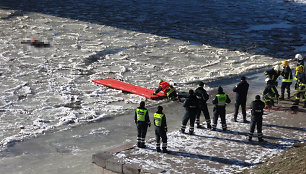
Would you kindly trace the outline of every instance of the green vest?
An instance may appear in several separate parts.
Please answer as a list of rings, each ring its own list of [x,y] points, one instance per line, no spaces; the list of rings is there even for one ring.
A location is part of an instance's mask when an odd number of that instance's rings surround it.
[[[225,103],[227,99],[227,95],[225,94],[218,94],[216,95],[217,99],[217,102],[218,100],[217,106],[225,106]]]
[[[160,127],[161,127],[162,121],[162,119],[165,114],[160,114],[156,113],[155,112],[154,117],[155,126]]]
[[[137,108],[136,111],[137,117],[137,121],[145,121],[145,117],[147,112],[147,109],[141,109]]]

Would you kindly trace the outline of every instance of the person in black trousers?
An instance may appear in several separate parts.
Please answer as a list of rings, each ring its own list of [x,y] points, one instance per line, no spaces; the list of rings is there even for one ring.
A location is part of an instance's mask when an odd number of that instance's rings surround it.
[[[238,84],[233,88],[233,92],[237,93],[236,94],[235,110],[234,115],[234,122],[237,122],[237,117],[239,109],[240,105],[241,107],[243,119],[243,122],[246,123],[248,122],[246,118],[246,105],[247,97],[249,86],[248,82],[246,81],[246,77],[242,75],[240,83]]]
[[[258,140],[258,141],[262,142],[264,141],[263,138],[262,130],[263,110],[265,106],[265,104],[264,102],[260,100],[260,96],[256,94],[255,101],[252,102],[250,106],[251,108],[251,114],[252,114],[250,127],[250,131],[248,139],[250,141],[252,141],[252,137],[255,129],[255,126],[257,126]]]
[[[211,122],[210,115],[208,110],[207,103],[206,103],[209,98],[209,95],[208,95],[206,90],[203,88],[204,84],[205,83],[201,82],[200,81],[199,86],[195,91],[195,94],[197,97],[199,101],[199,108],[196,116],[196,120],[197,128],[201,128],[202,126],[200,124],[200,118],[201,112],[203,112],[206,122],[208,130],[209,129],[211,129]]]
[[[231,101],[227,94],[226,95],[223,91],[223,88],[220,86],[219,86],[217,95],[216,96],[214,100],[212,101],[215,105],[213,110],[214,114],[213,121],[212,130],[215,131],[216,131],[217,123],[219,115],[221,119],[222,128],[224,132],[225,131],[227,130],[226,117],[225,119],[226,113],[226,104],[230,103]]]
[[[147,131],[147,127],[149,126],[150,127],[151,125],[149,117],[149,113],[147,109],[145,107],[145,102],[141,100],[140,105],[136,110],[134,119],[137,126],[137,132],[138,130],[137,139],[137,146],[141,148],[145,148],[145,139]]]
[[[161,151],[160,146],[160,140],[161,138],[163,143],[162,145],[163,153],[167,153],[167,137],[166,132],[167,134],[167,128],[166,117],[164,113],[163,112],[163,108],[162,106],[158,106],[158,110],[154,115],[155,134],[156,140],[156,148],[157,152],[159,152]]]
[[[183,107],[185,107],[186,111],[186,112],[183,118],[182,123],[181,129],[180,131],[181,133],[185,133],[186,125],[188,121],[189,120],[190,120],[190,124],[189,133],[191,136],[194,132],[194,125],[196,116],[199,106],[197,97],[195,95],[193,90],[189,90],[189,96],[185,101]]]

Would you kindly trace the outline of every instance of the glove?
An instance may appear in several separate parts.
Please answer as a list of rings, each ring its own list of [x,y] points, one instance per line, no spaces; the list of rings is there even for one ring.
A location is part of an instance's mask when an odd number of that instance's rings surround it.
[[[154,92],[153,95],[156,95],[156,92]]]
[[[151,127],[151,122],[150,123],[149,121],[148,126]]]
[[[167,128],[165,128],[165,132],[167,132]]]
[[[136,126],[137,125],[137,121],[135,121]]]

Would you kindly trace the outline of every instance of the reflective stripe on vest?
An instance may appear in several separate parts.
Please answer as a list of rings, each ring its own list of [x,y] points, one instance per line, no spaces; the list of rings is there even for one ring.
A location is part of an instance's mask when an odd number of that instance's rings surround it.
[[[154,116],[155,126],[160,127],[162,123],[162,118],[164,115],[165,114],[161,114],[155,113]]]
[[[291,79],[292,74],[289,73],[288,78],[288,79],[283,78],[282,81],[283,82],[293,82],[293,79]]]
[[[145,117],[147,112],[147,109],[141,109],[137,108],[136,111],[137,117],[137,121],[145,121]]]
[[[218,101],[217,106],[224,106],[227,98],[226,94],[217,94],[216,97],[217,95],[217,99]]]
[[[175,89],[170,87],[168,89],[170,90],[167,92],[167,96],[169,96],[173,91],[174,93]]]

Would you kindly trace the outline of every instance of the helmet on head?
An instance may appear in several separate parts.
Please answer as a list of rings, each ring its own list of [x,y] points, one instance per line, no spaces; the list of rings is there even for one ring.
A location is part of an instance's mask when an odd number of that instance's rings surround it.
[[[296,53],[295,58],[299,60],[303,60],[303,58],[301,54],[297,54]]]
[[[282,63],[283,66],[288,66],[289,65],[288,61],[284,60]]]
[[[302,72],[303,70],[301,66],[297,66],[296,69],[297,72]]]
[[[273,69],[276,71],[281,71],[281,67],[279,65],[275,65]]]
[[[162,83],[164,81],[161,79],[160,78],[159,83]]]

